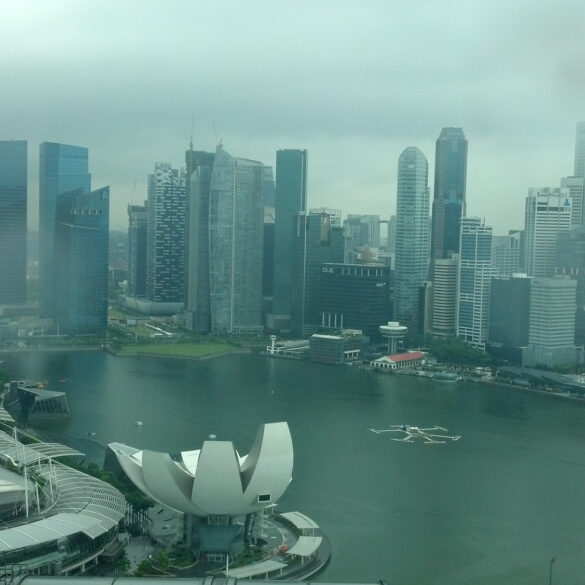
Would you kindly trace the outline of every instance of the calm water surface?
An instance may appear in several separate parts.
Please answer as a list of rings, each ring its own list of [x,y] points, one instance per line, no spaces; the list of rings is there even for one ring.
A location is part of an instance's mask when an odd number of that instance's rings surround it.
[[[103,461],[103,445],[116,440],[138,447],[175,452],[199,447],[210,433],[234,441],[239,451],[246,454],[261,423],[288,420],[295,451],[293,482],[279,504],[280,511],[300,510],[314,519],[330,537],[334,552],[329,565],[316,581],[375,581],[383,578],[393,585],[479,585],[548,583],[550,561],[554,554],[553,582],[568,585],[585,583],[585,403],[506,388],[469,383],[451,384],[400,376],[381,376],[348,367],[335,367],[266,358],[256,355],[233,355],[199,362],[114,357],[102,352],[65,353],[24,353],[6,358],[14,377],[48,380],[51,389],[67,391],[74,416],[68,422],[42,428],[52,436],[87,453],[88,460]],[[370,427],[384,428],[394,424],[441,425],[462,439],[444,444],[403,444],[370,432]]]

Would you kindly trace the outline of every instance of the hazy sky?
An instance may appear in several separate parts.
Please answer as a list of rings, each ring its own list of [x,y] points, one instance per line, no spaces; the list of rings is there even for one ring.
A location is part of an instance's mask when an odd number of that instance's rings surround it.
[[[467,195],[469,215],[483,216],[497,234],[523,226],[524,199],[529,186],[558,186],[560,177],[572,174],[575,124],[585,118],[585,1],[581,0],[295,0],[187,1],[117,0],[25,0],[2,2],[0,70],[1,78],[0,139],[28,139],[31,226],[36,226],[38,214],[38,146],[43,140],[88,146],[94,188],[111,185],[111,228],[127,228],[126,204],[146,199],[146,179],[156,161],[167,161],[182,167],[194,117],[194,148],[213,151],[217,142],[213,122],[227,152],[273,165],[278,148],[306,148],[309,152],[309,207],[336,207],[347,213],[373,213],[387,217],[396,211],[396,163],[403,148],[419,146],[429,160],[429,184],[433,189],[434,143],[443,126],[462,126],[469,141]]]

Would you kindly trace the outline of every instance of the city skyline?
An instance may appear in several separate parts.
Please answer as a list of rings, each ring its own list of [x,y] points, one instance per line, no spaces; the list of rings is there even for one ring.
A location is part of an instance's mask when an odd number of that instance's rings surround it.
[[[585,44],[579,25],[585,15],[585,6],[577,0],[533,3],[459,2],[447,12],[441,3],[430,0],[419,7],[374,1],[360,3],[319,1],[302,7],[251,1],[243,15],[234,2],[205,6],[179,1],[169,10],[130,2],[116,8],[116,19],[109,17],[108,3],[39,2],[33,12],[20,5],[8,6],[0,28],[8,50],[0,70],[11,81],[3,97],[2,137],[29,141],[29,214],[31,228],[38,225],[38,144],[47,141],[86,146],[92,153],[91,172],[97,184],[111,185],[112,229],[126,229],[128,203],[140,204],[145,198],[148,172],[153,160],[180,166],[191,135],[196,149],[213,151],[220,137],[228,150],[273,166],[277,149],[307,149],[311,160],[307,192],[307,207],[340,208],[344,213],[391,215],[396,207],[396,159],[406,146],[417,146],[431,163],[429,171],[433,177],[434,140],[442,127],[462,127],[469,141],[467,189],[467,214],[484,217],[498,235],[522,225],[525,194],[530,186],[555,186],[573,171],[575,124],[585,118],[582,100],[585,83],[582,64]],[[207,55],[185,67],[185,54]],[[108,39],[84,50],[85,38]],[[412,43],[408,31],[415,29],[422,42]],[[163,37],[165,44],[148,42]]]

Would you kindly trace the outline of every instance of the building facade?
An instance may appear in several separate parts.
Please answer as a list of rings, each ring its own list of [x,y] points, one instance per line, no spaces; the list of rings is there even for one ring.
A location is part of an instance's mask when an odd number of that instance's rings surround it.
[[[185,324],[189,330],[201,333],[207,333],[211,330],[209,254],[209,208],[211,188],[211,178],[215,154],[190,149],[186,154],[187,184],[187,222],[186,275]]]
[[[571,215],[571,227],[577,227],[585,223],[584,210],[585,188],[585,176],[578,177],[573,176],[561,178],[561,192],[566,189],[571,199],[572,212]]]
[[[56,265],[54,248],[55,242],[57,199],[59,195],[70,192],[79,190],[83,193],[89,193],[91,189],[91,176],[88,170],[88,148],[49,142],[45,142],[40,145],[39,172],[39,272],[41,296],[40,301],[41,314],[45,316],[53,316],[54,309],[53,304],[54,293],[53,287]]]
[[[522,348],[527,346],[528,342],[530,303],[531,278],[522,273],[511,276],[497,276],[493,278],[491,283],[489,329],[489,337],[490,351],[503,358],[517,362],[522,362]]]
[[[560,276],[552,278],[533,278],[531,289],[528,346],[524,349],[522,366],[536,367],[575,366],[577,356],[574,343],[575,325],[576,295],[577,282],[567,277]]]
[[[128,272],[126,294],[133,297],[145,297],[146,293],[146,274],[147,252],[147,230],[148,218],[146,205],[141,206],[137,205],[128,205],[127,211],[129,223],[128,232]]]
[[[428,276],[430,244],[428,166],[427,159],[417,147],[407,147],[400,155],[398,165],[396,227],[395,250],[395,267],[393,293],[394,319],[408,326],[410,330],[415,332],[420,330],[419,304],[418,299],[420,287]]]
[[[327,263],[321,265],[319,280],[320,289],[319,294],[319,324],[321,328],[340,329],[347,328],[360,330],[372,340],[380,340],[379,325],[388,321],[390,314],[390,271],[389,267],[380,264],[372,265]]]
[[[69,334],[98,334],[104,332],[107,327],[108,297],[109,218],[109,187],[105,187],[85,194],[81,190],[57,196],[55,240],[55,257],[59,260],[55,265],[53,288],[55,292],[54,304],[54,317],[62,332]]]
[[[308,213],[300,213],[296,215],[293,236],[293,252],[294,260],[293,269],[291,317],[291,332],[298,337],[304,337],[315,333],[320,322],[319,313],[319,276],[322,264],[331,262],[336,263],[343,263],[345,252],[345,243],[343,231],[339,224],[339,217],[326,212],[312,211]]]
[[[537,277],[551,277],[554,272],[554,266],[556,243],[559,233],[570,230],[572,219],[572,211],[571,198],[567,189],[531,188],[526,199],[525,214],[525,266],[527,275]]]
[[[459,252],[460,234],[460,219],[465,216],[467,161],[468,144],[462,128],[447,127],[442,129],[441,133],[436,142],[435,161],[435,175],[432,214],[431,254],[433,259],[449,258],[450,254]]]
[[[24,304],[26,300],[27,227],[27,142],[23,140],[11,140],[9,141],[0,141],[0,275],[0,304]]]
[[[186,235],[186,207],[185,172],[173,168],[169,163],[157,162],[154,167],[154,171],[148,178],[147,213],[148,217],[147,238],[146,295],[149,300],[155,303],[183,303],[185,294],[185,257]]]
[[[290,321],[293,266],[293,254],[292,250],[293,236],[293,227],[296,214],[307,211],[307,150],[285,149],[276,151],[276,188],[275,201],[273,283],[273,314],[282,316],[278,320]]]
[[[209,219],[209,268],[211,331],[215,333],[254,333],[262,330],[262,279],[263,257],[263,193],[265,173],[263,163],[234,157],[218,146],[216,151],[210,186]]]
[[[460,258],[458,254],[453,254],[449,259],[434,259],[433,279],[430,293],[432,300],[430,314],[430,332],[433,336],[444,337],[453,336],[457,333],[458,289],[459,267]]]
[[[506,236],[493,236],[492,241],[492,264],[498,275],[505,276],[509,276],[520,271],[520,259],[522,232],[518,231],[512,231]]]
[[[457,334],[471,346],[484,350],[488,338],[490,293],[491,279],[494,274],[491,261],[492,241],[492,227],[484,225],[480,218],[467,217],[461,219],[461,232],[457,329]]]

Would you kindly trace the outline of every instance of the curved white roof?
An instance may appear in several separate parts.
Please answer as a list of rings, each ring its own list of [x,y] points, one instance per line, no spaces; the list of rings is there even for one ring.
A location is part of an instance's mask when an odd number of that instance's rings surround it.
[[[259,430],[255,441],[248,455],[240,457],[231,441],[206,440],[200,450],[181,452],[181,462],[174,461],[169,454],[153,451],[142,451],[117,442],[109,445],[130,480],[142,491],[154,500],[175,510],[200,516],[215,514],[242,515],[257,511],[280,498],[292,479],[293,457],[292,441],[287,422],[263,424]]]

